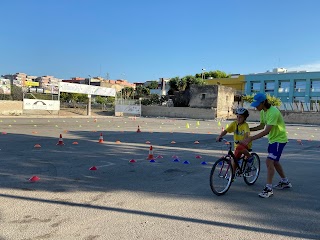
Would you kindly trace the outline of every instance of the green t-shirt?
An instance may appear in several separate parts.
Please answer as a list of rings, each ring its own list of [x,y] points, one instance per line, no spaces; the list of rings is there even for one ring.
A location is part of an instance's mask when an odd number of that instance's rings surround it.
[[[272,106],[266,111],[262,110],[260,112],[260,122],[266,125],[270,125],[273,126],[271,130],[268,135],[268,139],[270,144],[274,143],[275,142],[284,143],[288,142],[288,141],[285,124],[281,113],[276,107]]]

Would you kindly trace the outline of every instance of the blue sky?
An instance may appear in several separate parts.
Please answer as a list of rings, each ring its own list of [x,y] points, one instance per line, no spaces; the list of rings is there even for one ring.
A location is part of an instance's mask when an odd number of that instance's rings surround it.
[[[295,0],[271,0],[265,1],[249,0],[101,0],[12,0],[8,1],[0,1],[1,16],[0,27],[0,74],[7,74],[21,72],[36,76],[49,75],[64,79],[75,77],[100,76],[105,77],[109,74],[110,79],[126,79],[130,82],[144,82],[148,80],[156,80],[162,77],[168,78],[198,73],[204,68],[208,71],[220,70],[230,74],[235,73],[246,74],[271,70],[276,67],[284,67],[290,70],[299,70],[320,71],[320,32],[318,31],[320,22],[320,1],[316,0],[299,1]]]

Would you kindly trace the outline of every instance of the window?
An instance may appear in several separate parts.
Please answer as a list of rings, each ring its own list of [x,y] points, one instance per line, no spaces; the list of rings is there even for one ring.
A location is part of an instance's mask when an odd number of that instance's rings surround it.
[[[265,91],[266,93],[271,92],[273,93],[275,88],[274,83],[275,85],[274,81],[266,81],[265,84]]]
[[[295,84],[294,88],[295,92],[303,92],[301,93],[305,92],[306,86],[306,81],[304,80],[295,80]]]
[[[313,111],[320,111],[320,97],[311,97],[310,100],[310,110]]]
[[[281,93],[289,93],[290,87],[290,81],[288,80],[281,80],[279,81],[279,85],[278,92]]]
[[[260,87],[261,83],[259,82],[251,82],[251,92],[254,93],[260,92]]]
[[[318,80],[311,80],[311,92],[320,92],[320,79]]]
[[[292,100],[296,103],[298,103],[303,102],[301,103],[305,102],[305,97],[294,97],[294,100]]]

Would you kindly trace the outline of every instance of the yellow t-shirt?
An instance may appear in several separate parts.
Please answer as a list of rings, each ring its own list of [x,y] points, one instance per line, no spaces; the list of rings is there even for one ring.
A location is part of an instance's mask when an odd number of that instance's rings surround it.
[[[237,121],[235,121],[231,123],[226,130],[229,133],[234,133],[234,141],[240,141],[244,139],[245,138],[245,134],[248,133],[249,133],[250,136],[250,132],[249,125],[245,122],[240,125],[237,124]],[[252,143],[251,141],[248,145],[248,148],[251,149],[252,147]],[[237,145],[237,144],[235,144],[234,146],[236,149]]]

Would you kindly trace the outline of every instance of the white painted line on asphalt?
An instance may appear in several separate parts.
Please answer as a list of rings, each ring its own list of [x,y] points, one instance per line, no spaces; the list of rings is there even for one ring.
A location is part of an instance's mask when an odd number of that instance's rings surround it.
[[[109,162],[108,163],[108,164],[97,166],[95,167],[99,168],[104,167],[108,167],[116,164]]]

